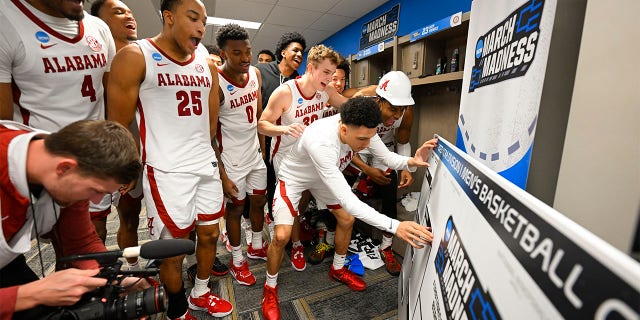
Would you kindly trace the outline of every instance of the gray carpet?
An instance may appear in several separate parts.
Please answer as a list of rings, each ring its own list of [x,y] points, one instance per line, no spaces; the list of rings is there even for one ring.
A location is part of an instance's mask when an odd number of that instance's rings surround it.
[[[291,267],[288,254],[285,255],[278,281],[282,320],[310,319],[397,319],[397,300],[398,278],[390,276],[383,267],[376,270],[366,270],[363,278],[367,284],[367,289],[363,292],[354,292],[344,285],[329,279],[328,272],[331,262],[329,258],[322,263],[315,266],[308,264],[306,270],[298,272]],[[213,290],[232,303],[235,308],[232,314],[224,319],[262,319],[260,303],[266,270],[266,262],[261,260],[250,260],[250,269],[257,278],[257,283],[251,287],[239,285],[229,274],[222,277],[212,277]],[[108,216],[108,234],[106,243],[109,250],[117,249],[116,232],[119,222],[115,212]],[[45,274],[54,270],[54,255],[50,245],[46,243],[41,243]],[[35,246],[26,256],[30,266],[40,275],[41,266],[38,251]],[[146,227],[146,219],[143,212],[140,219],[139,236],[141,242],[149,238]],[[218,248],[218,257],[227,265],[232,257],[219,241]],[[204,312],[195,311],[191,313],[199,319],[215,319]],[[189,292],[192,285],[184,273],[185,286]],[[308,254],[312,248],[307,248]]]

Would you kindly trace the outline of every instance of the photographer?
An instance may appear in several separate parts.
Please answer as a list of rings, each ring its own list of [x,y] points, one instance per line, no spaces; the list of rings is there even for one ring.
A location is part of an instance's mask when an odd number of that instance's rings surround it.
[[[69,306],[77,302],[82,295],[106,284],[106,279],[93,277],[99,273],[98,264],[93,260],[83,260],[72,263],[74,268],[55,272],[41,279],[28,267],[23,254],[30,250],[32,240],[45,237],[51,239],[58,257],[73,254],[107,251],[91,224],[88,208],[89,199],[97,202],[106,194],[118,191],[126,192],[141,170],[141,165],[135,143],[128,130],[115,122],[99,120],[88,120],[73,123],[52,134],[48,134],[11,121],[0,121],[0,201],[1,205],[0,246],[0,319],[23,319],[41,318],[48,306]]]

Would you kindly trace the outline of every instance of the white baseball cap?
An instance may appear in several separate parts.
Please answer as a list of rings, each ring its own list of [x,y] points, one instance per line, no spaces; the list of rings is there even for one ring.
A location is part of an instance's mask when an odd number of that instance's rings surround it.
[[[406,74],[401,71],[390,71],[381,78],[376,89],[376,94],[388,101],[391,105],[398,106],[407,106],[415,104],[414,100],[411,95],[411,83]]]

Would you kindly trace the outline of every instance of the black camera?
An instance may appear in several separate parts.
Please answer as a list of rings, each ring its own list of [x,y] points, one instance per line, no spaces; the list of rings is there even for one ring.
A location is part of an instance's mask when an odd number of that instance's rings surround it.
[[[193,253],[195,246],[193,241],[182,239],[167,239],[151,241],[139,247],[129,248],[122,250],[71,256],[61,258],[57,262],[66,263],[78,260],[94,259],[101,265],[101,272],[96,276],[107,279],[106,285],[86,294],[74,305],[67,307],[58,307],[44,318],[54,320],[87,320],[110,319],[135,319],[159,313],[165,311],[167,300],[163,286],[156,286],[140,291],[126,293],[128,288],[122,284],[123,279],[130,276],[137,277],[149,277],[157,275],[159,271],[158,267],[161,258]],[[118,258],[139,257],[153,259],[144,270],[121,271],[123,263]]]

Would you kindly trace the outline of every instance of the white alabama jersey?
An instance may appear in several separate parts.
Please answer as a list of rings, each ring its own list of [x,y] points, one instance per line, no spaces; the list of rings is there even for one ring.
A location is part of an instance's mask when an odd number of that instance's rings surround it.
[[[261,160],[259,140],[257,133],[257,121],[256,117],[258,104],[258,97],[260,93],[260,88],[255,67],[250,67],[245,83],[239,84],[232,81],[221,72],[223,71],[218,70],[219,85],[222,90],[224,100],[219,109],[217,132],[216,136],[221,155],[221,161],[227,166],[232,166],[238,168],[247,167],[252,165],[257,161]]]
[[[296,123],[300,123],[308,126],[316,120],[322,117],[324,107],[329,98],[328,94],[324,91],[316,91],[312,97],[305,97],[301,92],[298,86],[296,79],[292,79],[281,85],[288,85],[291,92],[292,98],[291,103],[286,111],[283,112],[276,124],[286,126]],[[275,138],[275,142],[272,141],[271,150],[271,154],[272,158],[286,154],[290,149],[297,139],[288,135],[280,135]]]
[[[140,86],[137,119],[140,132],[142,162],[148,165],[166,172],[184,172],[198,174],[211,174],[211,164],[217,160],[211,144],[209,116],[209,95],[212,84],[212,76],[206,60],[206,54],[198,49],[187,62],[178,62],[172,59],[149,39],[136,41],[145,56],[146,75]]]
[[[23,1],[13,0],[0,2],[0,29],[0,44],[4,49],[12,63],[11,74],[13,84],[14,112],[14,120],[36,128],[54,132],[73,122],[88,119],[104,119],[104,93],[102,81],[104,73],[109,71],[111,62],[115,53],[115,47],[110,31],[103,21],[86,13],[83,20],[78,23],[78,34],[74,38],[64,35],[50,27],[51,24],[64,28],[76,23],[64,18],[57,18],[44,15]],[[8,61],[3,59],[2,65]],[[19,43],[5,43],[15,41]],[[0,82],[6,82],[4,78]]]

